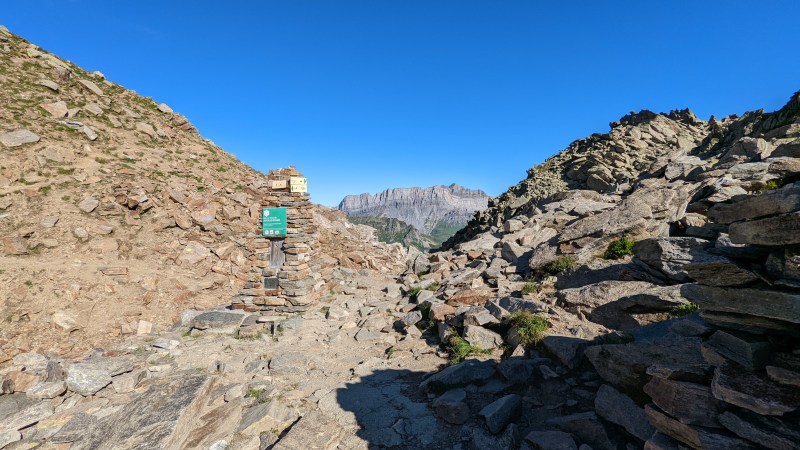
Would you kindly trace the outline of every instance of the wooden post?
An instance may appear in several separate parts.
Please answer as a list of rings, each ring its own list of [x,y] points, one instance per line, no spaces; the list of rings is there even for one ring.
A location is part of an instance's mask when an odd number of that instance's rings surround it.
[[[272,239],[271,241],[270,264],[270,268],[278,270],[281,270],[284,264],[285,260],[285,255],[283,247],[284,239]]]

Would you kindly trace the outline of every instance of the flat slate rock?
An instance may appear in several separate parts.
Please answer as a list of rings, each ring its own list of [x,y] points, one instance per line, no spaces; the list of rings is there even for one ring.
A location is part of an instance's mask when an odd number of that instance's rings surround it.
[[[708,385],[653,377],[644,387],[644,391],[660,409],[688,424],[710,427],[720,427],[716,417],[727,408],[726,404],[713,396],[711,389]]]
[[[338,447],[339,444],[344,436],[344,431],[339,423],[317,410],[307,414],[300,419],[273,448],[273,450],[296,450],[300,449],[309,450],[332,450]]]
[[[674,439],[684,443],[696,449],[731,450],[754,450],[761,448],[747,441],[734,436],[723,430],[687,425],[665,414],[652,404],[647,404],[645,408],[645,412],[651,424],[659,431]]]
[[[716,369],[712,384],[712,391],[715,397],[726,402],[754,412],[763,415],[781,416],[800,408],[800,391],[793,387],[779,384],[771,381],[766,376],[759,373],[744,370],[732,364],[725,364]]]
[[[122,448],[182,448],[181,437],[186,437],[191,430],[183,428],[192,426],[193,417],[186,417],[196,413],[198,402],[206,402],[209,383],[209,376],[186,372],[164,383],[152,386],[146,391],[114,413],[101,419],[91,427],[84,430],[84,435],[73,443],[71,450],[106,450]]]
[[[420,387],[433,390],[446,389],[465,386],[469,384],[483,384],[496,372],[496,364],[492,361],[479,361],[474,359],[470,359],[449,367],[427,378],[421,383]]]
[[[38,135],[28,130],[22,129],[12,131],[0,134],[0,141],[5,147],[12,148],[31,143],[39,142],[40,138]]]
[[[484,418],[487,428],[494,434],[500,433],[507,425],[518,417],[522,406],[522,400],[520,396],[516,394],[509,394],[491,403],[483,408],[478,415]]]
[[[709,310],[750,315],[775,319],[800,325],[800,295],[788,292],[746,288],[728,288],[707,286],[691,283],[682,285],[681,292],[684,296],[704,308]]]
[[[624,428],[630,433],[643,441],[649,439],[655,431],[647,420],[644,410],[625,394],[621,393],[609,385],[605,384],[600,387],[597,393],[595,400],[595,411],[601,417]]]
[[[719,420],[722,425],[733,433],[752,442],[760,444],[770,449],[779,450],[797,450],[800,446],[800,431],[796,424],[787,423],[777,418],[763,416],[740,411],[739,412],[727,411],[720,415]]]
[[[208,311],[195,316],[191,323],[191,327],[203,330],[217,328],[223,328],[238,327],[245,318],[245,314],[222,311]]]

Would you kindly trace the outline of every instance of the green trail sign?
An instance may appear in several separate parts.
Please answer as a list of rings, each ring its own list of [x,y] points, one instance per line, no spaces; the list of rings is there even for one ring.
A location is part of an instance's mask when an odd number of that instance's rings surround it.
[[[285,237],[287,233],[287,217],[286,208],[262,208],[262,235],[269,237]]]

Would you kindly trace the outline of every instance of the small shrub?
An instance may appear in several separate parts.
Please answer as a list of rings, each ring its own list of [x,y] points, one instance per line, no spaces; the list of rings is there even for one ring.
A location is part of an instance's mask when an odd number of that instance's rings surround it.
[[[671,312],[671,316],[679,317],[687,315],[699,310],[699,305],[694,303],[688,303],[675,307]]]
[[[564,255],[559,257],[555,260],[545,265],[542,269],[543,272],[550,275],[556,275],[561,272],[575,267],[577,266],[578,262],[576,258],[568,255]]]
[[[777,180],[771,180],[767,181],[763,189],[763,191],[775,190],[781,187],[783,185]]]
[[[525,283],[521,290],[522,295],[527,295],[539,292],[540,288],[541,287],[537,284],[532,282],[529,282]]]
[[[439,285],[439,283],[438,281],[434,281],[426,287],[425,286],[425,290],[431,291],[435,291],[434,292],[438,289]]]
[[[264,389],[261,389],[249,388],[244,397],[247,398],[258,398],[264,391]]]
[[[635,244],[634,240],[624,237],[614,241],[609,244],[603,256],[606,259],[615,260],[633,254],[633,248]]]
[[[510,314],[506,319],[510,326],[516,330],[520,338],[520,344],[526,347],[533,347],[542,341],[544,337],[544,332],[550,327],[550,323],[544,318],[526,311],[518,311]]]
[[[420,286],[415,286],[410,289],[408,293],[409,297],[412,301],[416,301],[417,296],[422,289]]]

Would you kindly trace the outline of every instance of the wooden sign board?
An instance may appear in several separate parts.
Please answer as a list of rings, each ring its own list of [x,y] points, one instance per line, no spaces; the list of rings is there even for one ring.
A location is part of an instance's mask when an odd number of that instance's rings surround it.
[[[288,187],[287,184],[287,180],[271,180],[270,183],[270,188],[273,189],[285,189]]]
[[[307,193],[307,179],[303,177],[290,177],[290,191],[293,193]]]
[[[287,234],[287,215],[286,208],[263,208],[262,213],[262,235],[269,237],[285,237]]]

